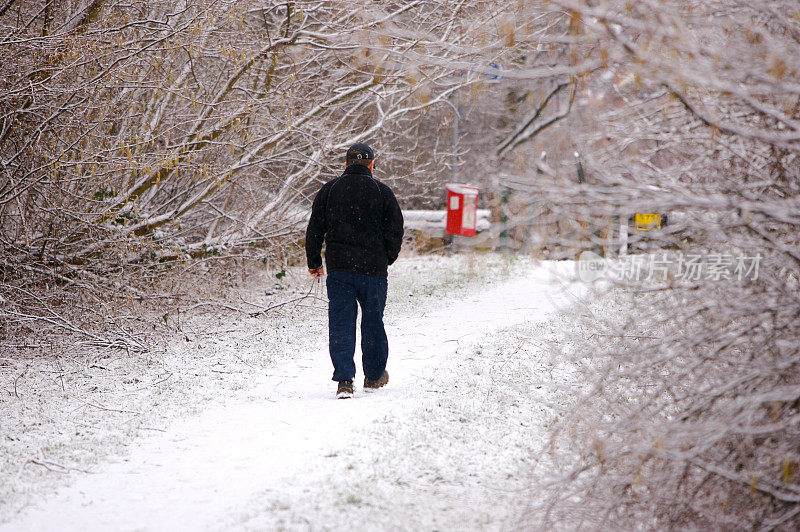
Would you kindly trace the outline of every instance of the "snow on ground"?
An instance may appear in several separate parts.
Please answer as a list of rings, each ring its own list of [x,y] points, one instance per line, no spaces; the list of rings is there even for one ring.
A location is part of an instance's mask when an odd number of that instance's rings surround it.
[[[582,294],[585,286],[565,281],[575,267],[571,262],[533,264],[525,259],[486,256],[408,258],[390,271],[390,293],[386,319],[390,343],[390,386],[370,395],[358,389],[354,400],[335,400],[327,349],[324,305],[319,299],[310,307],[296,307],[282,319],[253,318],[184,324],[195,336],[177,340],[163,362],[187,379],[166,394],[179,408],[154,404],[146,423],[161,419],[156,431],[139,430],[125,442],[131,450],[115,447],[87,473],[72,472],[67,486],[27,507],[0,530],[333,529],[346,526],[402,529],[509,528],[522,513],[531,496],[530,460],[542,447],[552,415],[546,401],[568,401],[559,387],[531,394],[531,387],[555,379],[568,383],[571,376],[547,374],[546,350],[537,348],[536,338],[547,333],[547,320]],[[187,375],[187,342],[191,361],[196,358],[197,376]],[[216,358],[222,365],[219,373],[205,371]],[[194,396],[203,407],[191,414],[191,403]],[[224,372],[233,359],[242,362],[234,371]],[[219,334],[198,335],[204,327]],[[171,422],[170,411],[182,417]]]

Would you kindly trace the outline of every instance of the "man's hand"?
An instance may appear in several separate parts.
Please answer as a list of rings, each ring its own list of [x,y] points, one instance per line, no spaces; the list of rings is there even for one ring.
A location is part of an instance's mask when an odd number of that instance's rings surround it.
[[[319,267],[311,269],[309,269],[309,272],[311,276],[317,279],[321,278],[324,274],[324,268],[323,266],[319,266]]]

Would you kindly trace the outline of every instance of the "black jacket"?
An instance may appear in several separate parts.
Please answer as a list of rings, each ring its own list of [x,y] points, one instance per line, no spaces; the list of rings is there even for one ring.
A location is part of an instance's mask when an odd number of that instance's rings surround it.
[[[308,266],[311,270],[322,265],[321,252],[323,241],[327,242],[325,258],[328,271],[349,271],[376,276],[387,277],[387,266],[395,261],[400,251],[403,233],[403,217],[395,196],[389,187],[373,178],[369,168],[359,164],[350,164],[341,176],[324,184],[315,197],[306,234],[306,250]]]

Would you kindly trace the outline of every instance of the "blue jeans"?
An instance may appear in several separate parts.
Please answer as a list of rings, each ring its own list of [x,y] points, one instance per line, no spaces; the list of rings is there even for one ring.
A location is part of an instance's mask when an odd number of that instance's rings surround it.
[[[362,309],[361,336],[362,366],[365,377],[372,379],[380,379],[385,369],[388,356],[388,343],[383,322],[383,315],[387,293],[387,278],[372,276],[346,271],[333,271],[328,273],[326,283],[329,302],[329,350],[334,369],[332,381],[353,380],[356,372],[354,360],[356,333],[357,303]]]

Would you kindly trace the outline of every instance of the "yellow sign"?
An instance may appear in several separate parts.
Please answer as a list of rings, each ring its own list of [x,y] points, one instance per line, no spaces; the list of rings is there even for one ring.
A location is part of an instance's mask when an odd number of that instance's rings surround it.
[[[661,228],[661,215],[657,213],[635,213],[634,218],[634,225],[637,230],[643,230],[647,231]]]

